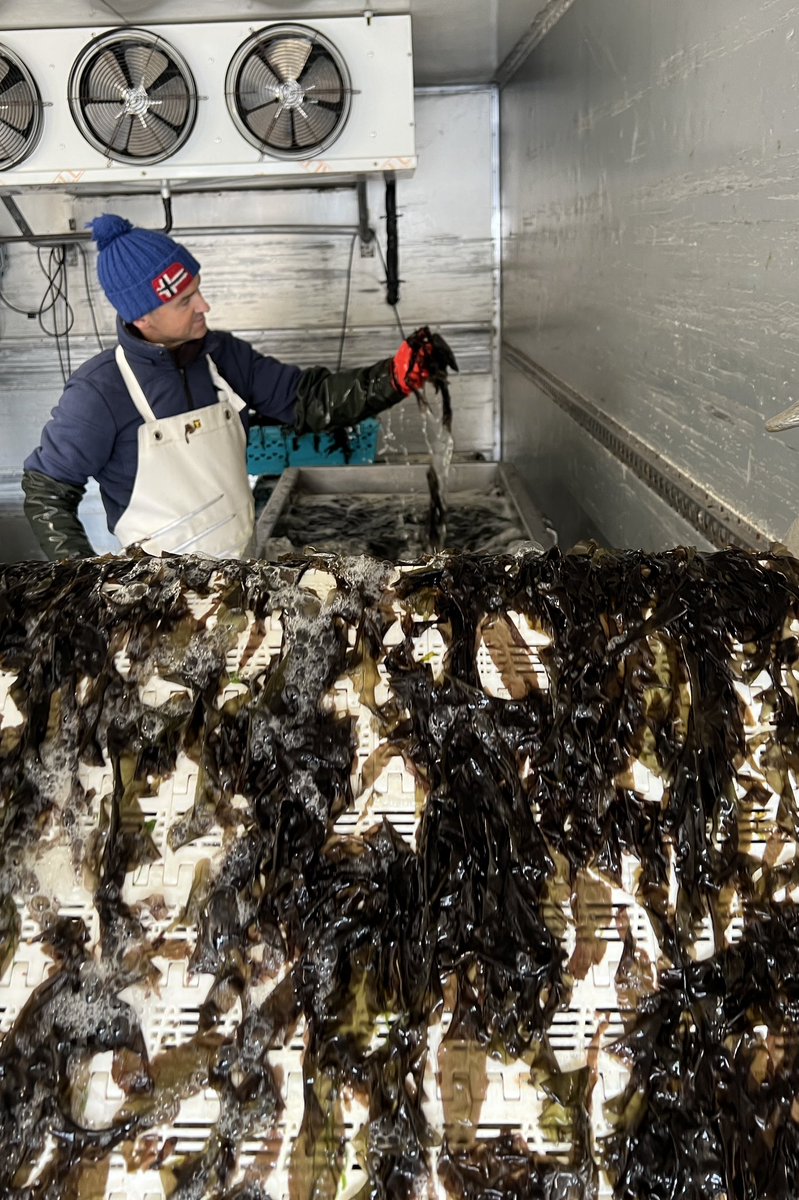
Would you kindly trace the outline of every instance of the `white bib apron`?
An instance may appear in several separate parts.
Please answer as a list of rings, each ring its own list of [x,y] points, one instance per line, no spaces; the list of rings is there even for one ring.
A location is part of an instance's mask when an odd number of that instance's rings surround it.
[[[178,553],[202,553],[215,557],[240,558],[248,547],[253,530],[254,504],[246,467],[246,435],[238,414],[246,405],[220,376],[211,358],[206,355],[210,376],[219,394],[218,403],[162,419],[155,418],[120,344],[114,355],[132,400],[144,422],[138,431],[138,466],[129,503],[113,530],[124,548],[137,543],[150,555],[166,551]]]

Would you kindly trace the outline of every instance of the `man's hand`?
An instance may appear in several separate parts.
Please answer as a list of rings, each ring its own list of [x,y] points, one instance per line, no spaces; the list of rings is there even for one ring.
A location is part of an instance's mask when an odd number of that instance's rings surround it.
[[[399,348],[391,364],[392,383],[396,391],[406,396],[413,392],[418,392],[428,379],[434,382],[446,380],[447,370],[458,371],[457,362],[448,344],[440,334],[431,332],[427,326],[418,329],[405,340]]]

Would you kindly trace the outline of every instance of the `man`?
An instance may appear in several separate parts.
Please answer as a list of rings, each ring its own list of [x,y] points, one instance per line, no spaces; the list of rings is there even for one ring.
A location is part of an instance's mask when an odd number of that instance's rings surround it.
[[[104,214],[90,223],[98,247],[97,274],[107,298],[117,312],[118,345],[93,357],[73,374],[41,437],[41,444],[24,462],[25,513],[45,554],[52,559],[84,557],[94,553],[76,513],[88,479],[97,479],[109,526],[125,548],[138,543],[147,552],[203,553],[218,557],[241,557],[251,543],[254,509],[246,468],[248,409],[305,433],[350,425],[394,405],[448,365],[457,370],[455,360],[441,337],[419,329],[392,357],[367,367],[332,373],[321,366],[303,370],[266,357],[230,333],[209,330],[205,319],[210,307],[202,296],[199,264],[187,249],[164,234],[139,228],[117,215]]]

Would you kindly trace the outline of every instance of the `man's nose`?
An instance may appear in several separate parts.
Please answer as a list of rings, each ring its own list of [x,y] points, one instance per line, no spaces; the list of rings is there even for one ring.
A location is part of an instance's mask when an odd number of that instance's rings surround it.
[[[196,302],[194,307],[196,312],[204,314],[210,311],[210,306],[207,302],[202,294],[198,291],[195,298]]]

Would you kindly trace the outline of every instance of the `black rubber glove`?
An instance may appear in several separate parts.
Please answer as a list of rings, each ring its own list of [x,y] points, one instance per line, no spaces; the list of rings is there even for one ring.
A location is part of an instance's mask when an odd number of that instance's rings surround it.
[[[352,426],[364,418],[371,417],[401,401],[405,394],[395,388],[392,373],[392,359],[385,359],[369,367],[332,372],[322,367],[314,367],[302,372],[296,392],[296,411],[294,427],[298,435],[309,432],[320,433],[330,428]]]
[[[67,484],[35,471],[23,471],[22,487],[26,497],[24,505],[25,514],[44,553],[52,561],[66,559],[93,557],[95,552],[77,515],[78,506],[85,492],[85,487]]]

